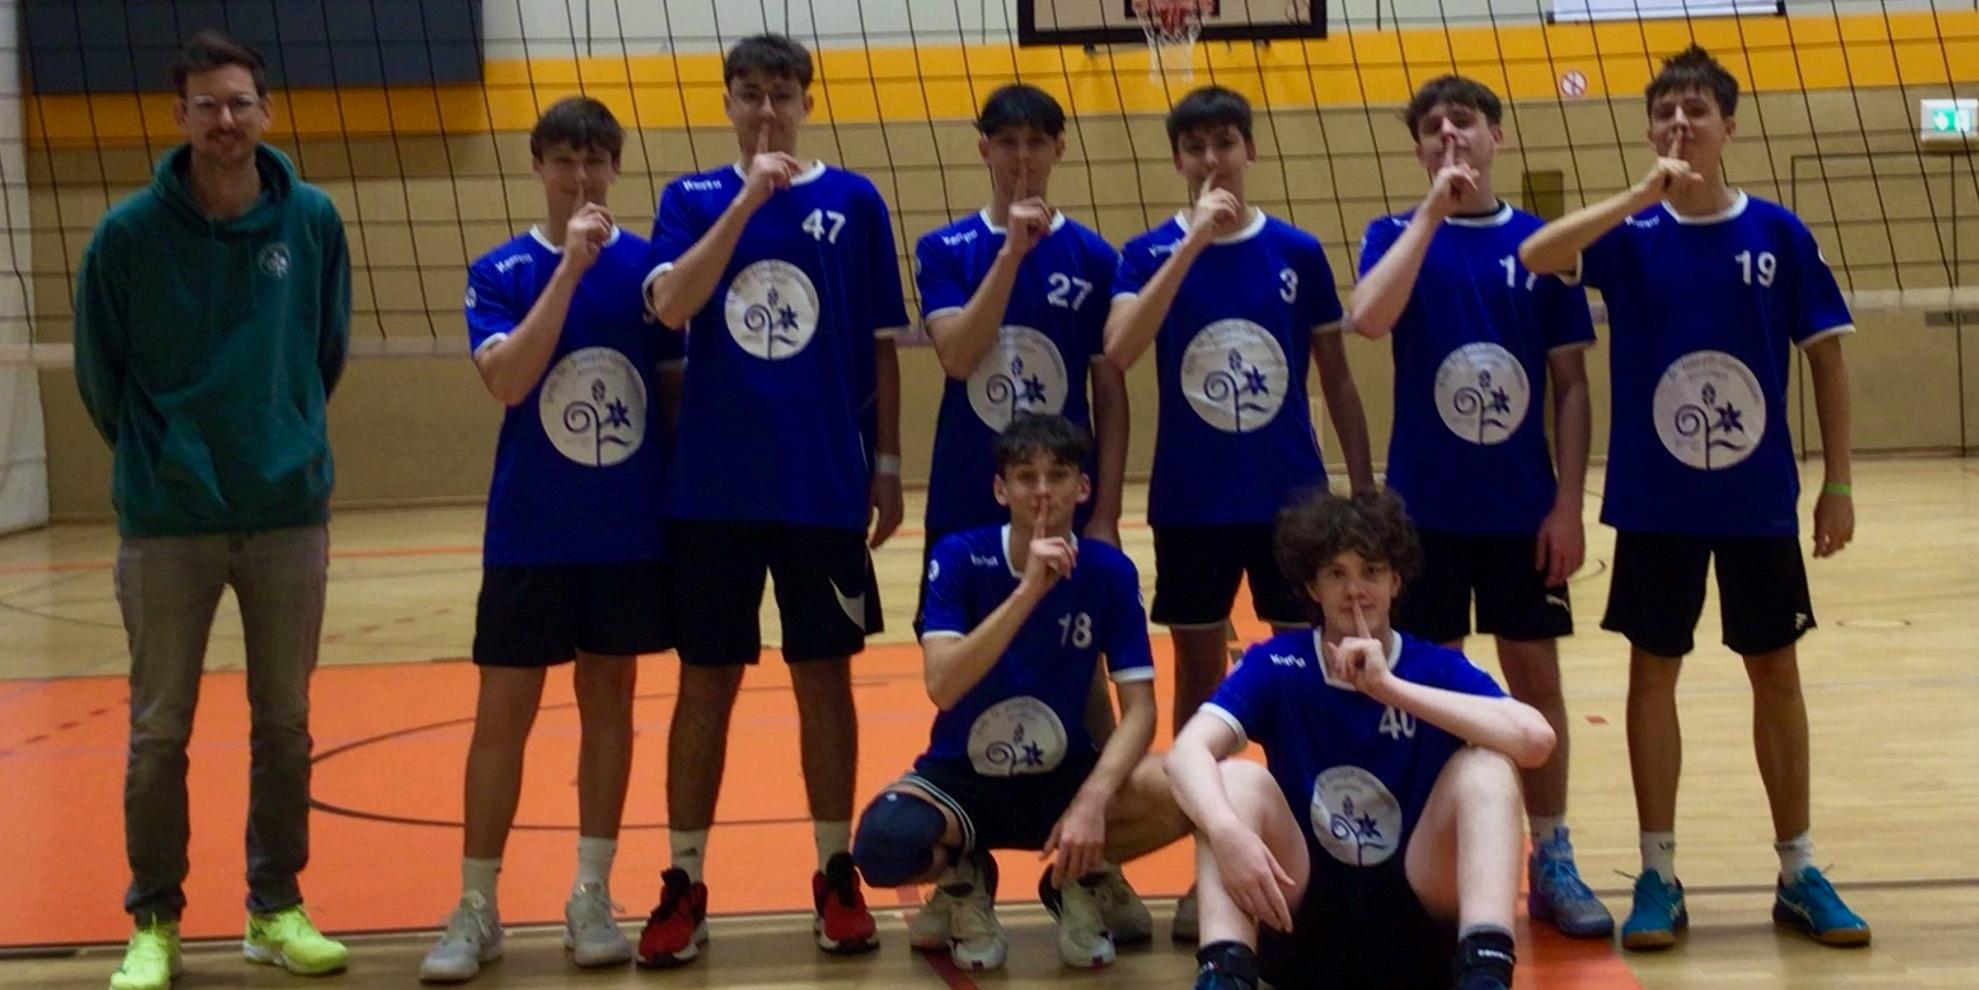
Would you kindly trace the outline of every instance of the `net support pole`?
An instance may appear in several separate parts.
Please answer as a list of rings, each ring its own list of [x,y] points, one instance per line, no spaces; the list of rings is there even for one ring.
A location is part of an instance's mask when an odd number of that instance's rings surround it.
[[[0,0],[0,194],[8,231],[0,240],[0,272],[11,273],[0,277],[0,348],[28,351],[34,343],[30,319],[34,309],[33,284],[24,274],[33,271],[32,232],[24,142],[24,95],[20,81],[25,78],[19,24],[21,3],[16,0]],[[0,533],[43,526],[49,519],[48,475],[44,423],[37,368],[28,363],[0,366]]]

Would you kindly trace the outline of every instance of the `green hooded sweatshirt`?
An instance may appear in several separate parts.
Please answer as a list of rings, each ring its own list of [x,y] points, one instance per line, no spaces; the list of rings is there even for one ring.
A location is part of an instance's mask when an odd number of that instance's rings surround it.
[[[186,184],[189,149],[181,145],[159,160],[151,185],[114,206],[99,223],[79,270],[75,322],[75,359],[79,390],[97,428],[114,449],[113,498],[122,535],[136,537],[249,532],[323,523],[334,474],[325,421],[325,403],[342,370],[349,334],[350,288],[349,253],[342,221],[326,194],[298,178],[288,158],[265,145],[256,152],[264,195],[245,215],[224,222],[206,219]]]

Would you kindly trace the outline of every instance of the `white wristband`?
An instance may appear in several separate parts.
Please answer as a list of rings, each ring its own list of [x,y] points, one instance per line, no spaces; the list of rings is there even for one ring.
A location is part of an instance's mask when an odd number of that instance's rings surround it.
[[[878,454],[875,459],[875,470],[878,474],[898,477],[901,473],[901,456],[896,454]]]

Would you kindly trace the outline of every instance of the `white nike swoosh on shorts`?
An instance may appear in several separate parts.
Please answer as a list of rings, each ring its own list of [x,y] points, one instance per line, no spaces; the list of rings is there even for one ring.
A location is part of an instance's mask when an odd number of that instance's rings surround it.
[[[865,602],[866,596],[864,591],[855,596],[847,596],[833,580],[827,579],[840,608],[850,621],[863,632],[866,625],[865,617],[866,613]]]

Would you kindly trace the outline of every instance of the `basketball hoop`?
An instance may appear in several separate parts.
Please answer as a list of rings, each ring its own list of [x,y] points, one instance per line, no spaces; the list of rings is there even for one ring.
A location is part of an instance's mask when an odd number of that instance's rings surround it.
[[[1160,80],[1170,68],[1177,69],[1183,80],[1193,80],[1193,52],[1203,28],[1205,14],[1215,12],[1216,0],[1131,0],[1131,10],[1139,21],[1150,50],[1149,74],[1151,79]]]

